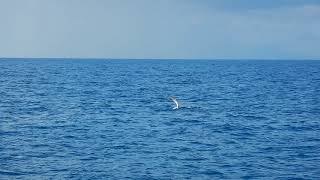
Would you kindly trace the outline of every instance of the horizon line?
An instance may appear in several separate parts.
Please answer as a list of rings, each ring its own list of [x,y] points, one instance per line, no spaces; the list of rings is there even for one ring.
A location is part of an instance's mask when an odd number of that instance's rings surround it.
[[[308,59],[298,58],[300,59],[295,58],[291,59],[287,58],[115,58],[109,57],[111,58],[101,57],[0,57],[0,60],[9,59],[33,59],[37,60],[42,59],[46,59],[51,60],[49,59],[56,60],[60,60],[65,59],[74,60],[78,59],[79,60],[262,60],[262,61],[266,60],[273,61],[278,60],[282,61],[293,60],[297,60],[316,61],[320,60],[320,58],[318,59]]]

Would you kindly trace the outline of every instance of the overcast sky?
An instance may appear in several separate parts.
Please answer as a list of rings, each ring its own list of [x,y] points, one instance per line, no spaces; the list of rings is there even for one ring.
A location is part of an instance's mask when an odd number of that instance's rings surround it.
[[[202,59],[320,59],[320,0],[185,0],[0,0],[0,57],[64,57],[97,58],[177,58]]]

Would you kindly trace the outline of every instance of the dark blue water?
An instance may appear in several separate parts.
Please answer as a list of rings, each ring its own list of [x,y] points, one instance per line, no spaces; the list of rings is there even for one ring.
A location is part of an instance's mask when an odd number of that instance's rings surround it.
[[[320,61],[200,61],[88,60],[0,60],[0,179],[121,179],[125,178],[142,179],[271,179],[277,178],[284,179],[296,178],[320,179]],[[172,110],[173,104],[167,97],[176,96],[182,105],[182,109]]]

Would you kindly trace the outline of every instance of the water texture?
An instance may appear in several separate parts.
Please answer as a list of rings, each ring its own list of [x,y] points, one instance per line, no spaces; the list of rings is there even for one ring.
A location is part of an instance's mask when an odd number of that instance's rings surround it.
[[[88,60],[10,59],[0,61],[0,179],[182,179],[289,179],[293,178],[312,179],[320,179],[320,61],[240,61],[152,60]],[[170,101],[169,96],[176,96],[182,105],[181,109],[173,110],[174,104]]]

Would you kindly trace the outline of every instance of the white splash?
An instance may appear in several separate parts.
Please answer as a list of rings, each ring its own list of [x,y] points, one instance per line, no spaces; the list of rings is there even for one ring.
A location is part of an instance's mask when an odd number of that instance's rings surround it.
[[[178,109],[180,106],[176,98],[174,97],[170,97],[171,100],[175,103],[175,107],[172,109]]]

